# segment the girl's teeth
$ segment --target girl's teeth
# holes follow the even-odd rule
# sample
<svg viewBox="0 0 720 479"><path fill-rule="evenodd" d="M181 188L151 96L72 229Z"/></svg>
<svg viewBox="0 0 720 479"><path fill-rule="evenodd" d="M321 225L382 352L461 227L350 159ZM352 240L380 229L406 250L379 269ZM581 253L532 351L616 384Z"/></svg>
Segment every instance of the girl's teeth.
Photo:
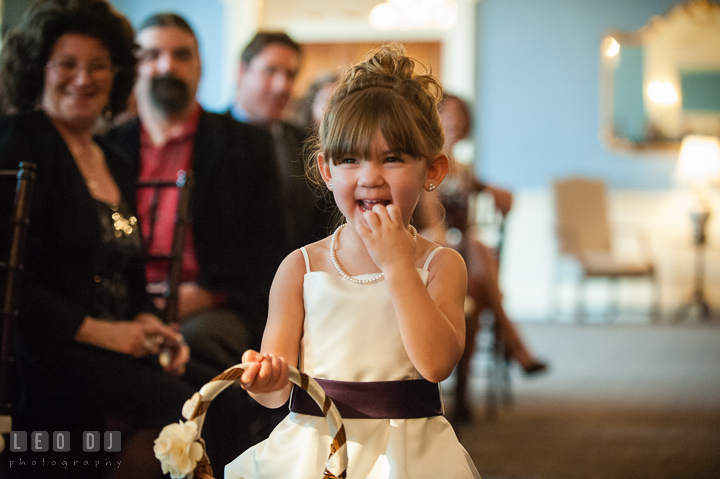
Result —
<svg viewBox="0 0 720 479"><path fill-rule="evenodd" d="M373 206L377 204L381 204L384 205L388 203L388 201L384 200L360 200L361 207L365 210L371 210Z"/></svg>

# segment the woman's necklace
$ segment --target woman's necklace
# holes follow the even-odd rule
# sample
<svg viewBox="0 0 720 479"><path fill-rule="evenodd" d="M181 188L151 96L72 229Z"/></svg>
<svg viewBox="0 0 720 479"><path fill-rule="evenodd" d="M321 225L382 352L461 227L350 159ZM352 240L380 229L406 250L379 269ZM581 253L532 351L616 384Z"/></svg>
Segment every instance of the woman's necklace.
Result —
<svg viewBox="0 0 720 479"><path fill-rule="evenodd" d="M69 147L71 152L87 186L91 191L96 192L99 187L99 183L96 179L97 169L104 161L104 156L99 146L93 142L88 146L84 146L72 145Z"/></svg>
<svg viewBox="0 0 720 479"><path fill-rule="evenodd" d="M363 285L367 285L375 283L384 278L384 273L381 272L374 277L367 279L357 279L347 274L342 268L336 256L335 251L338 245L340 231L347 225L342 223L335 231L332 236L330 248L330 258L335 268L341 277L356 284ZM414 239L416 242L418 234L416 229L414 226L410 225Z"/></svg>

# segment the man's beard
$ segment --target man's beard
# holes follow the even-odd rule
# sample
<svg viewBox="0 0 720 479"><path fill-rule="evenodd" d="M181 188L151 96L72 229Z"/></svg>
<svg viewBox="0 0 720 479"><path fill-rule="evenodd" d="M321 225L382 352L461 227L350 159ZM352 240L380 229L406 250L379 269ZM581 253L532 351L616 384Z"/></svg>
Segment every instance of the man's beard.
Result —
<svg viewBox="0 0 720 479"><path fill-rule="evenodd" d="M179 113L189 106L192 100L188 86L180 79L172 75L162 75L151 78L150 89L150 97L153 104L164 113L169 115Z"/></svg>

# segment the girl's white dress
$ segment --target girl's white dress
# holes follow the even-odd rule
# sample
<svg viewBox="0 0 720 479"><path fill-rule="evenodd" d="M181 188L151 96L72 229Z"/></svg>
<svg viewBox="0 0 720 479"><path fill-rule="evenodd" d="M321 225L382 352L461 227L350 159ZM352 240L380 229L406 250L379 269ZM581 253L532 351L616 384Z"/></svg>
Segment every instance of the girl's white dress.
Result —
<svg viewBox="0 0 720 479"><path fill-rule="evenodd" d="M333 274L311 271L306 250L302 248L307 270L304 276L305 321L300 353L299 369L316 378L344 381L391 381L420 379L403 346L389 293L385 281L367 285L358 285ZM451 426L443 416L414 419L344 419L348 445L348 479L463 479L480 477L471 459L457 438ZM247 450L225 468L225 479L321 479L330 451L331 438L325 419L291 412L274 430L266 440ZM430 254L423 268L418 271L426 285L428 276L427 267L438 248ZM359 275L361 279L370 275Z"/></svg>

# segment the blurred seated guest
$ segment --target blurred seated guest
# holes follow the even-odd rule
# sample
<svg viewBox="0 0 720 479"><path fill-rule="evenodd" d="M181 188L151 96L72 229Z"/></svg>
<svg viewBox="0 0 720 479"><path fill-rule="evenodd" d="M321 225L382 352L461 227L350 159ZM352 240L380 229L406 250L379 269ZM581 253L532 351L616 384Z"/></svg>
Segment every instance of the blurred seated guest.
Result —
<svg viewBox="0 0 720 479"><path fill-rule="evenodd" d="M301 46L283 32L258 32L243 50L237 72L237 94L235 103L231 105L227 113L237 120L262 127L273 135L277 168L282 186L281 198L285 213L284 218L288 239L284 254L325 237L329 234L333 207L319 200L310 186L305 175L305 163L304 146L309 132L286 121L285 115L302 59Z"/></svg>
<svg viewBox="0 0 720 479"><path fill-rule="evenodd" d="M427 196L420 203L418 214L419 223L431 240L447 245L455 249L464 257L468 270L468 301L466 307L466 347L457 369L457 376L454 415L459 420L468 420L471 416L467 400L467 380L481 313L488 309L492 311L500 339L504 344L507 357L517 361L526 374L532 375L545 371L548 366L534 357L528 349L515 327L506 314L502 304L502 294L499 288L498 260L485 244L471 237L469 211L469 201L473 193L483 191L488 192L494 197L496 208L505 216L512 206L512 194L508 191L479 182L469 166L455 163L443 182L434 193ZM471 118L467 104L457 96L445 94L438 106L441 122L445 130L445 154L452 156L453 147L470 132ZM451 227L458 238L446 235Z"/></svg>
<svg viewBox="0 0 720 479"><path fill-rule="evenodd" d="M10 102L8 98L6 89L0 77L0 116L8 115L17 112L17 111Z"/></svg>
<svg viewBox="0 0 720 479"><path fill-rule="evenodd" d="M244 350L259 346L267 315L268 295L274 273L284 254L283 215L271 136L263 129L203 110L195 99L201 76L201 61L195 33L185 19L173 13L158 13L147 18L140 26L137 37L140 48L138 78L134 90L139 117L110 131L107 136L128 155L133 175L143 179L175 179L181 170L193 170L195 179L190 224L186 235L179 301L181 328L196 360L222 370L240 362ZM178 190L161 190L154 219L151 190L142 189L137 192L138 210L149 252L163 253L171 250ZM168 274L167 261L152 261L147 264L147 279L152 283L164 282Z"/></svg>
<svg viewBox="0 0 720 479"><path fill-rule="evenodd" d="M189 362L189 350L176 328L161 323L145 291L142 239L135 212L134 177L111 145L92 133L100 115L112 115L124 108L135 78L136 64L134 34L129 22L105 0L39 0L27 11L19 27L6 36L0 56L2 76L10 100L20 113L0 119L0 168L15 168L23 160L37 163L37 178L28 234L17 332L18 382L14 431L70 431L70 453L26 453L25 462L48 461L47 468L18 468L13 472L23 477L94 477L111 473L115 477L160 477L160 463L153 458L152 441L163 426L179 420L183 402L214 374ZM122 448L114 462L121 461L121 468L83 467L82 431L106 431L123 424ZM82 459L76 467L50 469L50 461L61 462ZM235 437L224 435L210 440L218 451ZM170 359L161 365L157 353L169 349ZM208 423L208 432L221 431ZM222 422L233 423L230 414Z"/></svg>
<svg viewBox="0 0 720 479"><path fill-rule="evenodd" d="M337 82L340 75L328 73L317 77L308 88L304 96L296 105L295 121L298 126L307 130L313 131L317 131L323 116L325 107L330 98L337 88Z"/></svg>

